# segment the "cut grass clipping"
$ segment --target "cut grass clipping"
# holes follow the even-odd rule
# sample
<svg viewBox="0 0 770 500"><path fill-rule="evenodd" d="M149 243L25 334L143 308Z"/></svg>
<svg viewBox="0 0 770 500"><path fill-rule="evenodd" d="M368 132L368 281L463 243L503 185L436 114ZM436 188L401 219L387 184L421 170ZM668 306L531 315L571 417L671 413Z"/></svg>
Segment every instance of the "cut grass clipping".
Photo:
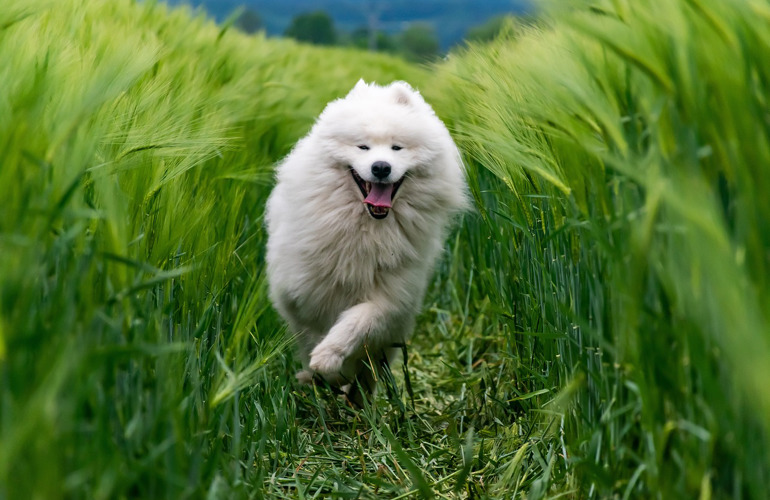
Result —
<svg viewBox="0 0 770 500"><path fill-rule="evenodd" d="M170 10L157 2L10 0L0 10L0 403L0 498L239 498L575 497L764 498L770 489L770 393L765 386L770 378L770 174L770 11L764 2L723 0L584 1L566 10L546 8L538 28L511 24L498 40L457 51L428 71L389 57L242 35L184 10ZM422 91L450 127L464 155L477 210L458 223L426 300L405 366L385 375L377 399L355 412L326 388L298 386L291 377L296 368L285 329L266 298L261 213L272 182L272 166L308 129L326 101L345 94L360 77L370 81L408 80Z"/></svg>

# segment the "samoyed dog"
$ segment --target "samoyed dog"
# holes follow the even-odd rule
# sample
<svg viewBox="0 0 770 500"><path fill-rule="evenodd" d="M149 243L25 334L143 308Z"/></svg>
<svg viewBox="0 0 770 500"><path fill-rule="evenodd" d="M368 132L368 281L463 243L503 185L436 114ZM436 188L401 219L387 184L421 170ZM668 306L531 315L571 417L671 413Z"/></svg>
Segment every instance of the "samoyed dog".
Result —
<svg viewBox="0 0 770 500"><path fill-rule="evenodd" d="M447 227L455 214L468 206L465 178L458 151L445 126L418 92L402 81L382 86L359 81L347 96L329 103L310 131L277 167L277 183L267 202L267 273L273 304L295 334L304 368L295 376L303 383L319 377L347 392L362 389L364 394L373 391L377 367L397 354L400 346L410 337L435 262L441 251Z"/></svg>

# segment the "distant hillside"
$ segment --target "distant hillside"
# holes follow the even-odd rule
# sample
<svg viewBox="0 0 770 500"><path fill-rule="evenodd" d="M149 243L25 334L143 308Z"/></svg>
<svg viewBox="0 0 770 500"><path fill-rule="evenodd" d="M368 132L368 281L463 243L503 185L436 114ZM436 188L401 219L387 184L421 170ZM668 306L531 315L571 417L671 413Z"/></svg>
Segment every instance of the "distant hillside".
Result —
<svg viewBox="0 0 770 500"><path fill-rule="evenodd" d="M504 13L524 14L530 9L528 0L485 0L481 2L474 0L423 0L418 2L409 0L298 0L165 0L171 4L185 3L197 7L201 6L218 21L225 19L239 6L245 6L257 12L261 17L269 35L281 35L295 15L308 11L323 10L329 13L334 20L336 29L348 32L368 24L369 15L376 13L378 29L392 34L401 31L404 25L413 22L429 22L435 29L443 49L447 49L463 39L468 29L484 22L493 16Z"/></svg>

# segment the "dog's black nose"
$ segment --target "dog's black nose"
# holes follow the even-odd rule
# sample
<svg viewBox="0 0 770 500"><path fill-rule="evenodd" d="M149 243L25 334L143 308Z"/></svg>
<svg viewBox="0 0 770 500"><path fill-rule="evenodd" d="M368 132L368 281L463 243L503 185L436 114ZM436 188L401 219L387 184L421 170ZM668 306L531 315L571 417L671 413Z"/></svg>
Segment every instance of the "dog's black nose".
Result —
<svg viewBox="0 0 770 500"><path fill-rule="evenodd" d="M390 164L384 161L377 161L372 164L371 170L373 175L379 179L383 179L389 176L390 172L391 172L391 168Z"/></svg>

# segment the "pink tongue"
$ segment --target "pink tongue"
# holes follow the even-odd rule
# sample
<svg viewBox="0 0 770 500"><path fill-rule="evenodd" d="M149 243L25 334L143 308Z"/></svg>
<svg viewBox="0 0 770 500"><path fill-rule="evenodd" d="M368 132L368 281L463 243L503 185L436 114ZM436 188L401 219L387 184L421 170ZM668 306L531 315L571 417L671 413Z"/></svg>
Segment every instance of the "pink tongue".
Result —
<svg viewBox="0 0 770 500"><path fill-rule="evenodd" d="M385 207L390 208L393 188L393 184L371 183L371 190L366 198L363 202L376 207Z"/></svg>

